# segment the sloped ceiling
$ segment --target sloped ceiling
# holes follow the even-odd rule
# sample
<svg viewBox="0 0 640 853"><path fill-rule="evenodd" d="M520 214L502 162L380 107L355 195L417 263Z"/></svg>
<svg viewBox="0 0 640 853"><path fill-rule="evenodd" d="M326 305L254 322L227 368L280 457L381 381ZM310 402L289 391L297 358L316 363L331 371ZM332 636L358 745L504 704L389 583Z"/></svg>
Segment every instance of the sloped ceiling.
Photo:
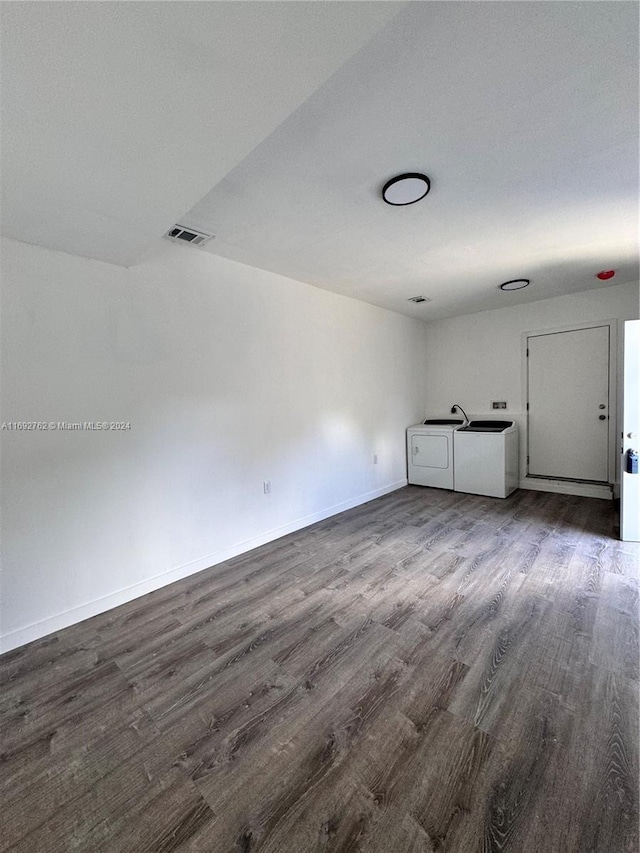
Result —
<svg viewBox="0 0 640 853"><path fill-rule="evenodd" d="M270 133L401 8L400 4L359 2L85 2L4 2L1 11L2 93L2 233L16 239L122 265L130 265Z"/></svg>
<svg viewBox="0 0 640 853"><path fill-rule="evenodd" d="M630 2L170 3L6 4L3 55L8 68L3 96L3 196L3 229L12 237L122 264L132 264L176 221L216 234L204 250L427 320L605 286L594 277L601 268L617 270L609 286L638 279L638 5ZM414 206L396 208L383 204L379 192L387 178L404 171L426 172L433 182L429 196ZM522 277L532 279L530 288L508 295L498 290L501 281ZM418 306L406 301L418 294L431 300Z"/></svg>

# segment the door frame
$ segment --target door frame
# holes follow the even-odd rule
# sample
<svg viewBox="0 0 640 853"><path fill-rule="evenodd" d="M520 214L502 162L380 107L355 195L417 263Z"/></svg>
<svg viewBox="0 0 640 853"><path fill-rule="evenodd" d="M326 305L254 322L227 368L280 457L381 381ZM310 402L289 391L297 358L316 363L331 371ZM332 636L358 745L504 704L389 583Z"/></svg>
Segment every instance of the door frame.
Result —
<svg viewBox="0 0 640 853"><path fill-rule="evenodd" d="M605 326L609 326L609 399L607 483L612 487L617 481L618 458L616 437L618 432L619 415L618 406L618 389L617 384L619 355L618 350L618 322L616 319L584 322L545 329L522 332L522 387L524 391L524 410L526 429L525 468L525 478L542 483L544 478L529 474L528 460L529 456L529 386L527 350L529 337L583 330ZM588 485L589 481L585 481L562 478L552 478L548 482L562 482Z"/></svg>
<svg viewBox="0 0 640 853"><path fill-rule="evenodd" d="M640 394L640 370L635 359L640 348L640 319L623 321L622 328L622 397L620 429L621 433L620 460L619 470L620 474L620 541L640 542L640 486L640 475L629 475L626 471L626 453L631 447L638 449L638 433L634 434L639 425L640 406L638 398Z"/></svg>

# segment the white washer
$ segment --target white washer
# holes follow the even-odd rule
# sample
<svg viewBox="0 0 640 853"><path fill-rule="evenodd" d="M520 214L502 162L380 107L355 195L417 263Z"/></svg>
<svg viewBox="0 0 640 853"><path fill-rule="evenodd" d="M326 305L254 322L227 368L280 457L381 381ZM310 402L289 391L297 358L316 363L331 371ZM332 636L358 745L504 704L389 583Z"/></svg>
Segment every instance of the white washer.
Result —
<svg viewBox="0 0 640 853"><path fill-rule="evenodd" d="M469 425L456 431L454 435L454 451L455 455L454 476L455 490L461 492L505 498L518 487L518 432L517 425L510 421L471 421Z"/></svg>
<svg viewBox="0 0 640 853"><path fill-rule="evenodd" d="M408 482L412 484L454 490L453 434L463 424L463 420L445 419L427 419L425 422L409 427L407 433Z"/></svg>

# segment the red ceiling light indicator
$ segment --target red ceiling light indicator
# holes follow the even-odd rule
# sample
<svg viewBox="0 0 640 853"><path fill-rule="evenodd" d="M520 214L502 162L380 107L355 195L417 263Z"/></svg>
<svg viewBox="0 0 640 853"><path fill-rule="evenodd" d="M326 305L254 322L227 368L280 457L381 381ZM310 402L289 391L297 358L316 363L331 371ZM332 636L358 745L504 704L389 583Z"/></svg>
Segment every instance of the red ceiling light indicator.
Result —
<svg viewBox="0 0 640 853"><path fill-rule="evenodd" d="M598 273L596 276L599 280L605 281L611 279L615 274L615 270L606 270Z"/></svg>

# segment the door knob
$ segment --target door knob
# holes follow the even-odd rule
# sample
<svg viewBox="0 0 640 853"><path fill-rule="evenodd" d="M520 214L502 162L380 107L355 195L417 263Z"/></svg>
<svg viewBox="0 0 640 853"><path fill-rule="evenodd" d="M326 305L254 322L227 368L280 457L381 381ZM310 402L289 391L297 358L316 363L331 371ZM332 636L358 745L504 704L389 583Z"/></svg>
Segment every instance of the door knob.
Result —
<svg viewBox="0 0 640 853"><path fill-rule="evenodd" d="M606 418L607 417L603 414L602 414L598 416L600 420L605 420Z"/></svg>

